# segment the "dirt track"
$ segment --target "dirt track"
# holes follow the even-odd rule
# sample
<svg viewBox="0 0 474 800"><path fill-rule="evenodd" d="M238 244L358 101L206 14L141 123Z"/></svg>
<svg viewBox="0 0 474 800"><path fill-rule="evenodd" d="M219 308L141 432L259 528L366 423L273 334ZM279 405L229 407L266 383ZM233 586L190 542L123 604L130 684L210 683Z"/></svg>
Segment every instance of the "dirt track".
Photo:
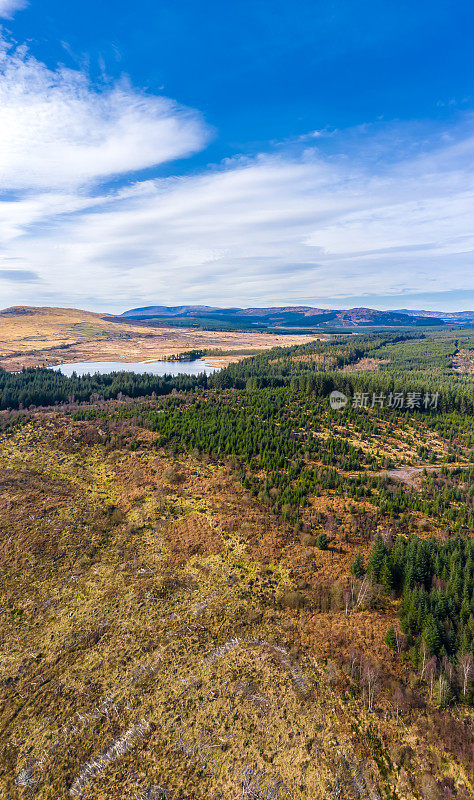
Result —
<svg viewBox="0 0 474 800"><path fill-rule="evenodd" d="M450 470L457 468L466 469L473 465L471 464L441 464L437 465L425 465L414 467L403 467L401 468L367 473L374 477L386 477L403 483L414 488L419 488L419 481L417 480L424 470L428 472L436 472L445 467Z"/></svg>

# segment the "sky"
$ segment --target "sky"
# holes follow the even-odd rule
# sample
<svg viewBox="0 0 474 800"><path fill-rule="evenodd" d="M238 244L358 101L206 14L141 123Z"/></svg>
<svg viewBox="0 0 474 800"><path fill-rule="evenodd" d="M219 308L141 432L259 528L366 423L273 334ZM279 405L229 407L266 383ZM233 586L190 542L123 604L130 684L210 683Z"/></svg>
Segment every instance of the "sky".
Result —
<svg viewBox="0 0 474 800"><path fill-rule="evenodd" d="M474 7L472 2L436 0L294 0L241 0L237 3L181 0L0 0L0 305L52 305L115 313L139 306L195 304L241 306L310 305L323 308L369 307L450 310L474 309Z"/></svg>

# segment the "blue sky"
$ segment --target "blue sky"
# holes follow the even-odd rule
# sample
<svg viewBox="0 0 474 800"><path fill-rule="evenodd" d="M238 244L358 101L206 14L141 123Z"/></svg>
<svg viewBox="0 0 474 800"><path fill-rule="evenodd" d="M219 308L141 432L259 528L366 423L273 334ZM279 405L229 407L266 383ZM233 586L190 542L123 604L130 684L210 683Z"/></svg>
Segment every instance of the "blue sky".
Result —
<svg viewBox="0 0 474 800"><path fill-rule="evenodd" d="M474 306L474 168L474 9L469 2L286 2L257 0L235 4L147 0L113 1L0 0L1 28L0 103L0 306L23 303L75 306L116 312L137 305L203 302L218 305L260 305L293 304L460 309Z"/></svg>

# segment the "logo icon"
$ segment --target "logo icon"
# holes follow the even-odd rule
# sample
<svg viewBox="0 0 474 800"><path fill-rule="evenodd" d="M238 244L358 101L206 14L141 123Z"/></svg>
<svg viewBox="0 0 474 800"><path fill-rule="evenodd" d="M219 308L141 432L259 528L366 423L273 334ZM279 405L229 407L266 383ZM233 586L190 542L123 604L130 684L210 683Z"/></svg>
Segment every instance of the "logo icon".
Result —
<svg viewBox="0 0 474 800"><path fill-rule="evenodd" d="M331 392L329 399L330 405L333 410L342 410L346 405L348 401L348 397L344 394L336 390Z"/></svg>

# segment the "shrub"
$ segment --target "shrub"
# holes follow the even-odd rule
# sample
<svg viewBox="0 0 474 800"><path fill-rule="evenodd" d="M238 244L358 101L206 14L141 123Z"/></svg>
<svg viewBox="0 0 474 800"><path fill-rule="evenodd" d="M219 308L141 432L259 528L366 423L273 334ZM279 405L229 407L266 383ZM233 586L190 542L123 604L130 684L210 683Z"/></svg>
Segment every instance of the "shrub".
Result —
<svg viewBox="0 0 474 800"><path fill-rule="evenodd" d="M328 548L328 542L327 535L323 532L317 536L316 541L316 546L321 550L327 550Z"/></svg>

